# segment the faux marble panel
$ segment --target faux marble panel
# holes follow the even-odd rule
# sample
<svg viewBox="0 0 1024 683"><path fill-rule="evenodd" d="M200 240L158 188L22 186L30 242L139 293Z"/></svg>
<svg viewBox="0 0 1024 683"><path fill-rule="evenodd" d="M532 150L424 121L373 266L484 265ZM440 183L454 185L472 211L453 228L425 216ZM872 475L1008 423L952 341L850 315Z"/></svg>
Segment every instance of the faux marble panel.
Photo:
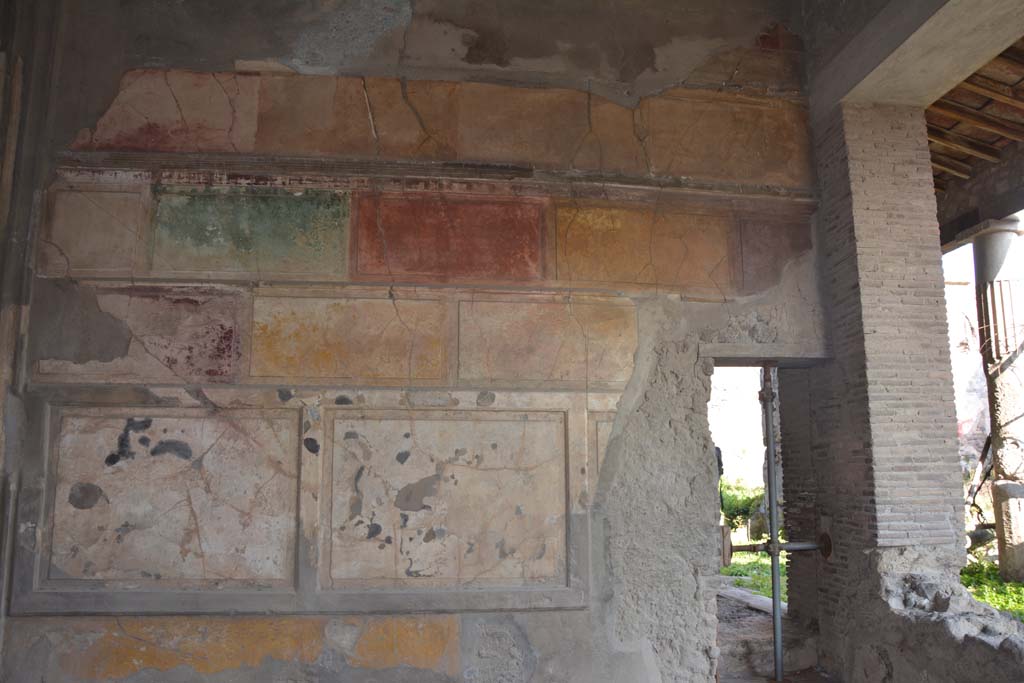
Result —
<svg viewBox="0 0 1024 683"><path fill-rule="evenodd" d="M761 291L778 283L781 279L785 266L796 258L812 249L811 226L808 217L794 217L787 220L772 220L748 218L743 221L741 230L743 250L743 288L745 293Z"/></svg>
<svg viewBox="0 0 1024 683"><path fill-rule="evenodd" d="M644 138L651 169L656 174L699 178L714 182L727 182L799 188L809 188L813 183L806 107L786 100L677 88L640 101L637 129Z"/></svg>
<svg viewBox="0 0 1024 683"><path fill-rule="evenodd" d="M363 78L264 74L260 78L258 113L258 129L254 137L257 151L265 153L372 156L376 153L374 132L367 106L368 97Z"/></svg>
<svg viewBox="0 0 1024 683"><path fill-rule="evenodd" d="M563 89L520 88L480 83L462 83L458 92L459 113L457 150L459 159L474 161L498 161L531 164L548 167L566 166L570 163L588 133L588 95L583 91Z"/></svg>
<svg viewBox="0 0 1024 683"><path fill-rule="evenodd" d="M232 382L238 375L245 310L242 292L233 288L89 284L63 279L39 279L34 284L29 337L29 353L37 380L51 382L154 382L169 383Z"/></svg>
<svg viewBox="0 0 1024 683"><path fill-rule="evenodd" d="M577 283L632 284L680 289L697 294L725 296L735 293L740 254L738 228L728 215L675 211L656 208L606 205L564 204L557 208L557 279Z"/></svg>
<svg viewBox="0 0 1024 683"><path fill-rule="evenodd" d="M127 72L122 79L119 91L113 102L97 123L94 130L82 130L75 142L75 148L144 150L178 152L205 151L236 152L252 152L254 147L260 80L258 76L229 73L205 73L176 70L159 70L141 69Z"/></svg>
<svg viewBox="0 0 1024 683"><path fill-rule="evenodd" d="M635 309L630 303L613 303L588 299L561 303L513 301L461 301L459 309L459 380L474 382L497 381L538 385L568 383L625 383L632 373L633 357L637 343L637 325Z"/></svg>
<svg viewBox="0 0 1024 683"><path fill-rule="evenodd" d="M398 382L435 381L448 377L449 312L447 304L443 301L396 298L313 298L274 296L258 296L255 301L251 375L257 377L369 380Z"/></svg>
<svg viewBox="0 0 1024 683"><path fill-rule="evenodd" d="M378 279L411 277L436 281L480 280L501 281L537 281L542 275L541 260L545 204L537 201L462 197L445 194L367 194L357 199L357 229L356 270L359 275Z"/></svg>
<svg viewBox="0 0 1024 683"><path fill-rule="evenodd" d="M526 585L564 583L566 575L566 428L564 412L353 411L351 415L339 410L333 417L332 489L330 493L330 582L336 587L377 586L415 586Z"/></svg>
<svg viewBox="0 0 1024 683"><path fill-rule="evenodd" d="M82 579L159 584L181 580L205 585L236 581L280 583L292 580L296 521L298 418L297 411L231 411L208 415L196 410L93 409L65 409L55 427L53 453L55 473L49 579Z"/></svg>
<svg viewBox="0 0 1024 683"><path fill-rule="evenodd" d="M208 188L163 188L156 193L151 273L155 275L182 275L237 278L269 278L319 277L325 279L344 277L347 269L348 223L348 194L319 190L306 190L294 193L282 189Z"/></svg>
<svg viewBox="0 0 1024 683"><path fill-rule="evenodd" d="M147 214L144 187L127 188L109 187L61 187L51 190L46 221L39 239L37 273L43 276L62 277L103 277L130 276L134 269L141 230Z"/></svg>

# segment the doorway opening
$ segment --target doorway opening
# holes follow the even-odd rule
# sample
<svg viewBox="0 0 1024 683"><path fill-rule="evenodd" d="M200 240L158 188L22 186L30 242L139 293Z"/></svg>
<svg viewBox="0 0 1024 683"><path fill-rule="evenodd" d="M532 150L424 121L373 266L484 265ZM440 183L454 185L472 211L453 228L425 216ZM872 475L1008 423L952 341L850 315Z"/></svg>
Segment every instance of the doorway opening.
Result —
<svg viewBox="0 0 1024 683"><path fill-rule="evenodd" d="M763 367L717 367L713 376L708 412L709 425L718 461L723 546L748 546L769 542L769 511L768 478L773 470L777 486L776 510L781 532L783 513L780 415L776 381L766 385ZM723 547L723 565L718 600L719 677L724 682L774 680L775 662L773 631L771 557L767 552L739 551L732 553ZM804 676L816 676L812 669L817 662L817 644L813 633L783 617L783 667L787 676L802 671ZM787 593L786 556L784 552L780 557L780 589L784 616ZM771 421L771 440L767 431L766 414ZM774 459L774 467L769 467L769 457ZM773 401L769 407L762 399Z"/></svg>

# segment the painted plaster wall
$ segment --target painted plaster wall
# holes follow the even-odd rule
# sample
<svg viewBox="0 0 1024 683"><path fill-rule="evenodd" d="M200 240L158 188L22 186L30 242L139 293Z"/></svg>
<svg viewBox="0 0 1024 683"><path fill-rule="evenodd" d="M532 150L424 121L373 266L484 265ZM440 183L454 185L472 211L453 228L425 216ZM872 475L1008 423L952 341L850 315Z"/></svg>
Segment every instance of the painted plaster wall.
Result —
<svg viewBox="0 0 1024 683"><path fill-rule="evenodd" d="M55 116L58 149L68 145L77 130L96 121L109 104L125 71L142 67L181 68L205 71L266 70L324 75L346 74L455 81L508 82L589 90L624 104L678 84L799 94L802 45L793 32L794 13L787 2L740 0L724 5L708 0L691 3L606 1L598 9L586 2L431 0L328 0L297 5L287 0L259 0L241 5L219 2L145 0L125 5L115 0L88 2L64 2L58 11L62 59L56 87L74 97Z"/></svg>
<svg viewBox="0 0 1024 683"><path fill-rule="evenodd" d="M154 674L271 677L301 670L309 681L340 672L387 669L391 680L433 675L439 680L557 680L642 680L658 670L669 680L701 680L714 674L715 497L705 413L711 358L779 352L806 358L824 353L807 213L796 206L753 220L750 210L687 197L651 203L494 194L494 183L458 183L456 192L358 190L362 179L318 180L315 190L254 187L246 180L185 187L185 172L154 177L145 173L66 168L51 188L38 244L26 368L35 403L29 411L48 457L34 464L40 478L22 494L22 525L15 611L219 612L243 608L284 612L511 609L512 615L460 616L437 632L433 617L247 617L246 627L213 615L186 622L133 617L132 627L152 634L154 645L111 674L113 653L85 643L98 636L130 649L119 621L16 617L10 650L33 653L39 665L8 668L9 681L44 670L56 680L146 679ZM237 639L278 627L313 633L299 650L270 649L255 661ZM543 633L566 619L586 649L543 659ZM685 258L670 271L642 262L654 234ZM166 642L184 640L221 643L217 663ZM649 524L635 502L663 490L650 514L666 518ZM518 609L562 606L585 611L516 616ZM632 561L643 549L659 563L639 572ZM657 540L672 519L692 530ZM773 225L787 238L760 249ZM607 484L599 484L601 460L615 464ZM410 645L380 634L414 631ZM460 655L402 655L406 647ZM363 639L382 643L368 662ZM104 251L94 247L113 233L122 237ZM667 460L641 464L644 452Z"/></svg>
<svg viewBox="0 0 1024 683"><path fill-rule="evenodd" d="M817 284L805 115L789 72L797 44L758 8L730 8L720 26L699 24L708 41L683 35L646 62L579 55L567 67L562 46L527 45L523 27L450 6L327 3L298 18L272 2L257 26L209 3L132 7L120 12L67 3L60 67L53 135L60 151L41 189L29 274L31 295L23 329L21 439L8 461L23 470L15 554L14 601L2 666L4 681L277 681L711 681L717 656L713 592L718 561L715 471L705 413L713 362L810 361L828 354ZM315 24L348 36L346 24L322 20L325 12L374 35L373 63L361 68L355 53L323 55L326 45L359 45L311 35ZM474 25L464 52L451 59L415 57L442 25ZM210 30L197 51L168 38L169 13ZM282 41L242 38L223 54L223 34L247 28ZM85 75L74 55L94 64L113 51L116 58ZM407 41L398 65L387 60L401 33ZM514 68L533 74L509 84ZM309 24L297 39L291 20Z"/></svg>

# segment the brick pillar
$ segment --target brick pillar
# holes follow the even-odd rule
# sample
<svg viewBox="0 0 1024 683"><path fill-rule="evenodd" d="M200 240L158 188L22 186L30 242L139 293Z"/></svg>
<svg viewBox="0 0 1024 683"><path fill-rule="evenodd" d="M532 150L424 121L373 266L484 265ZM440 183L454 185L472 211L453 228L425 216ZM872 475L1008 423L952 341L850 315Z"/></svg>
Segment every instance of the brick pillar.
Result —
<svg viewBox="0 0 1024 683"><path fill-rule="evenodd" d="M796 560L817 563L817 612L822 631L822 662L831 669L840 671L848 636L859 621L868 620L857 597L868 581L870 551L893 546L932 547L937 571L949 571L963 534L962 485L955 436L955 418L938 228L923 110L911 107L844 104L813 127L820 191L818 238L834 360L806 372L807 455L801 455L791 428L794 399L785 395L802 389L790 372L782 382L784 443L812 469L818 528L831 534L835 548L830 560ZM807 596L796 586L795 598L805 612ZM800 504L800 494L786 494L793 504Z"/></svg>
<svg viewBox="0 0 1024 683"><path fill-rule="evenodd" d="M1024 421L1020 417L1024 411L1024 360L1020 356L1020 346L1024 341L1024 311L1016 312L1017 305L1024 308L1024 288L1008 260L1022 227L1017 219L991 222L973 239L980 342L988 388L990 410L994 480L992 489L1001 574L1005 580L1024 581Z"/></svg>

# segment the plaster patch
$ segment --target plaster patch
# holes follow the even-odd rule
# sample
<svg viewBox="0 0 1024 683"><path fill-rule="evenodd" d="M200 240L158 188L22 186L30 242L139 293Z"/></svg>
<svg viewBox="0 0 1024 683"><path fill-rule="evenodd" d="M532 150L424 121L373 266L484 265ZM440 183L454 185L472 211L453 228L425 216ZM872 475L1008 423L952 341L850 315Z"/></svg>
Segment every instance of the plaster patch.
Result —
<svg viewBox="0 0 1024 683"><path fill-rule="evenodd" d="M321 73L365 62L374 55L380 42L393 33L400 32L411 20L413 11L411 2L407 0L335 0L331 5L329 13L308 24L292 45L292 55L284 61L297 70L315 73Z"/></svg>
<svg viewBox="0 0 1024 683"><path fill-rule="evenodd" d="M98 284L94 286L40 279L36 281L30 347L36 377L42 381L83 382L99 380L105 382L166 381L176 383L207 382L229 382L236 377L241 356L241 303L240 290L211 287L176 287ZM98 305L100 314L91 311ZM123 351L126 335L128 348Z"/></svg>

